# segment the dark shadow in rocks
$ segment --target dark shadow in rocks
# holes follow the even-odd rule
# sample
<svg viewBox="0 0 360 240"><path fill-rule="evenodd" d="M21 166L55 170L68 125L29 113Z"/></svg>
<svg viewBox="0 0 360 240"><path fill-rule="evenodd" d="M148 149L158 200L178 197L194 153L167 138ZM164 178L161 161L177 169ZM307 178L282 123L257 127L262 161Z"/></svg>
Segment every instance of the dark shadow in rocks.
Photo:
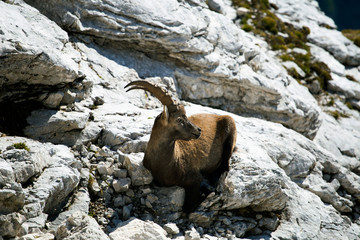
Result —
<svg viewBox="0 0 360 240"><path fill-rule="evenodd" d="M27 118L33 110L41 108L41 103L34 101L25 101L23 102L14 103L12 102L4 102L0 103L0 132L12 136L12 135L19 136L24 136L23 130L27 125Z"/></svg>

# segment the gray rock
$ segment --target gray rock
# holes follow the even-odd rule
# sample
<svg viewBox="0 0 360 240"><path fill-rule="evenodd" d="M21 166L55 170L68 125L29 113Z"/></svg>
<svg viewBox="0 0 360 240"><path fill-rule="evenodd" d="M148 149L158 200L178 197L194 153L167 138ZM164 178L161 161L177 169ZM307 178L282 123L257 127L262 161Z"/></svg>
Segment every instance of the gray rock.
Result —
<svg viewBox="0 0 360 240"><path fill-rule="evenodd" d="M174 235L178 234L180 231L176 224L174 223L168 223L164 225L163 228L167 233L167 234Z"/></svg>
<svg viewBox="0 0 360 240"><path fill-rule="evenodd" d="M152 210L155 211L156 215L160 217L160 219L167 219L167 221L175 221L180 217L184 200L185 194L185 189L175 186L173 187L154 187L152 195L156 197L151 200Z"/></svg>
<svg viewBox="0 0 360 240"><path fill-rule="evenodd" d="M313 192L320 197L323 201L327 203L331 203L334 207L336 209L341 212L351 212L354 205L351 201L347 199L340 196L336 191L336 190L331 183L325 183L320 175L316 174L310 174L306 179L302 184L302 185L306 187L307 186L311 192Z"/></svg>
<svg viewBox="0 0 360 240"><path fill-rule="evenodd" d="M86 189L81 189L75 193L72 197L71 204L66 211L61 212L56 219L47 225L48 229L50 230L54 230L54 231L68 218L73 214L77 212L82 212L80 213L88 214L89 210L90 197L89 194Z"/></svg>
<svg viewBox="0 0 360 240"><path fill-rule="evenodd" d="M48 92L49 87L60 88L64 86L63 84L72 82L79 77L77 65L76 61L79 61L79 53L74 49L70 43L66 32L54 23L33 8L24 3L8 4L4 2L0 2L0 8L5 9L1 15L0 28L2 31L0 37L2 44L0 50L0 54L3 58L0 70L0 75L5 77L0 79L0 86L4 90L0 95L0 102L9 99L15 100L18 99L32 99L43 92ZM55 93L50 93L48 100L43 103L52 107L57 107L61 100Z"/></svg>
<svg viewBox="0 0 360 240"><path fill-rule="evenodd" d="M13 182L13 183L8 184L1 188L0 191L0 214L6 214L18 211L22 209L25 203L25 195L22 188L20 184L18 183Z"/></svg>
<svg viewBox="0 0 360 240"><path fill-rule="evenodd" d="M167 234L165 230L160 226L153 222L148 221L144 221L134 218L132 218L127 221L122 223L117 226L116 230L110 233L109 236L111 240L129 239L130 240L148 240L146 239L156 240L160 239L163 240L170 239L166 237Z"/></svg>
<svg viewBox="0 0 360 240"><path fill-rule="evenodd" d="M126 178L127 176L127 170L125 169L114 169L114 177L121 178Z"/></svg>
<svg viewBox="0 0 360 240"><path fill-rule="evenodd" d="M126 192L129 188L131 184L131 179L127 178L122 178L120 179L114 179L112 183L113 189L114 187L115 192L119 193L122 192Z"/></svg>
<svg viewBox="0 0 360 240"><path fill-rule="evenodd" d="M5 215L1 214L0 217L0 236L7 238L13 238L17 236L21 231L22 230L21 226L22 224L26 219L24 216L18 213L12 213Z"/></svg>
<svg viewBox="0 0 360 240"><path fill-rule="evenodd" d="M75 189L79 182L80 178L80 174L77 170L67 166L53 166L55 167L48 168L42 173L38 179L30 189L28 189L28 202L31 203L35 202L39 202L43 205L45 213L53 213L57 208L62 201Z"/></svg>
<svg viewBox="0 0 360 240"><path fill-rule="evenodd" d="M49 233L44 233L41 232L37 233L33 233L25 235L19 238L16 239L20 240L54 240L55 238L55 236L53 234Z"/></svg>
<svg viewBox="0 0 360 240"><path fill-rule="evenodd" d="M190 230L185 231L185 240L200 240L200 234L195 230L197 229L193 228Z"/></svg>
<svg viewBox="0 0 360 240"><path fill-rule="evenodd" d="M150 172L144 167L142 162L144 154L143 153L140 153L136 154L130 154L125 156L124 165L128 171L129 174L131 178L131 181L132 185L136 186L140 186L144 185L149 184L152 182L153 178Z"/></svg>
<svg viewBox="0 0 360 240"><path fill-rule="evenodd" d="M42 213L35 217L29 218L22 224L22 228L28 229L26 230L31 233L32 232L37 232L41 231L44 227L48 217L48 214Z"/></svg>
<svg viewBox="0 0 360 240"><path fill-rule="evenodd" d="M13 149L3 152L4 159L8 161L12 167L15 178L16 181L20 183L24 183L34 176L40 174L44 167L49 163L43 158L49 155L42 156L41 154L35 152L31 153L24 149Z"/></svg>
<svg viewBox="0 0 360 240"><path fill-rule="evenodd" d="M110 239L102 230L96 221L96 220L84 213L77 211L67 218L63 224L59 226L55 233L56 239L64 239L68 240L83 239L106 240Z"/></svg>
<svg viewBox="0 0 360 240"><path fill-rule="evenodd" d="M90 115L89 112L66 112L51 110L35 110L31 114L27 119L29 125L24 130L25 135L32 138L42 141L47 141L55 143L60 143L68 145L72 145L76 143L77 139L80 135L80 130L84 129L88 120Z"/></svg>
<svg viewBox="0 0 360 240"><path fill-rule="evenodd" d="M64 96L64 93L62 92L58 92L54 93L51 93L42 101L44 106L48 108L55 108L59 106Z"/></svg>
<svg viewBox="0 0 360 240"><path fill-rule="evenodd" d="M107 45L103 46L104 54L113 56L115 51L118 59L145 76L169 76L177 79L177 85L182 94L182 98L234 112L260 117L281 123L311 138L315 135L320 123L318 118L320 110L317 106L316 102L306 89L288 76L286 71L276 59L272 56L264 54L267 45L241 30L226 16L210 10L204 7L192 8L190 2L162 1L155 5L144 5L143 2L134 1L129 5L122 2L111 3L111 8L120 10L106 15L107 6L101 3L97 4L81 2L61 2L54 0L45 4L37 0L28 0L27 2L69 31L76 33L80 36L84 34L91 37L105 39L116 42L124 42L129 50L121 51L114 49ZM139 56L138 52L129 55L128 51L150 52L156 51L166 53L167 59L165 64L149 63L147 57ZM257 48L259 54L248 62L244 62L243 53ZM212 9L218 9L229 5L227 1L217 1L208 2ZM143 64L150 64L151 73L144 72ZM101 18L101 24L96 24L91 20L95 17ZM145 31L148 37L144 38L138 38ZM181 61L184 66L179 68L176 61ZM122 29L121 35L113 29ZM74 9L87 9L81 12Z"/></svg>
<svg viewBox="0 0 360 240"><path fill-rule="evenodd" d="M189 214L189 220L193 222L202 227L210 227L214 219L214 212L194 212Z"/></svg>
<svg viewBox="0 0 360 240"><path fill-rule="evenodd" d="M341 185L346 191L350 193L359 201L360 201L360 177L356 174L346 169L342 168L341 168L338 174L335 175L335 178L339 181Z"/></svg>
<svg viewBox="0 0 360 240"><path fill-rule="evenodd" d="M0 158L0 185L2 188L5 184L13 182L15 180L14 173L12 166L6 161L4 159Z"/></svg>

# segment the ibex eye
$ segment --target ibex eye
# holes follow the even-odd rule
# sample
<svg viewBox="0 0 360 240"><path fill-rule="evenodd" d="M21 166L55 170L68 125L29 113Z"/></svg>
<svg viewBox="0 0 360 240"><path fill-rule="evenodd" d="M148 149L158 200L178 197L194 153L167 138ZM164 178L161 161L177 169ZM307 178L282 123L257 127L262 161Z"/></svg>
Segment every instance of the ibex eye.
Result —
<svg viewBox="0 0 360 240"><path fill-rule="evenodd" d="M184 120L183 119L179 117L179 119L178 117L176 121L178 122L176 123L183 124L184 124Z"/></svg>

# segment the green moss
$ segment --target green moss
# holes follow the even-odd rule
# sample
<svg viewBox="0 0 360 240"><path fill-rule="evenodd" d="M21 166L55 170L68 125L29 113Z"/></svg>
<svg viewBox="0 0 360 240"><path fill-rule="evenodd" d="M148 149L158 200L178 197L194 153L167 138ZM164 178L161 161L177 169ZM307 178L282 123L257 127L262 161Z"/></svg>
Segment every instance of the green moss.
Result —
<svg viewBox="0 0 360 240"><path fill-rule="evenodd" d="M15 144L11 145L17 149L23 149L29 152L30 152L30 150L28 146L23 142L18 142L20 143L13 143Z"/></svg>
<svg viewBox="0 0 360 240"><path fill-rule="evenodd" d="M283 61L294 61L294 57L288 54L284 54L278 57Z"/></svg>
<svg viewBox="0 0 360 240"><path fill-rule="evenodd" d="M246 7L251 11L242 18L240 24L242 29L246 31L250 31L266 40L271 47L272 50L280 52L280 59L284 61L294 61L304 72L306 77L301 77L295 69L287 69L289 74L298 80L303 79L308 83L315 81L319 81L321 87L325 92L327 89L328 81L331 79L330 70L326 64L312 59L310 48L307 44L307 38L310 33L310 29L308 27L296 28L292 25L288 23L285 23L272 12L270 8L277 8L274 4L270 5L268 0L232 0L235 7ZM304 54L300 54L295 52L284 52L294 48L299 48L303 49L308 53ZM278 34L280 31L282 34Z"/></svg>
<svg viewBox="0 0 360 240"><path fill-rule="evenodd" d="M329 68L325 63L321 62L313 62L310 67L312 71L313 71L317 74L320 85L323 90L327 90L328 85L328 81L332 79L330 72L331 72Z"/></svg>
<svg viewBox="0 0 360 240"><path fill-rule="evenodd" d="M329 111L327 112L337 120L341 117L343 118L347 118L350 117L346 114L340 112L336 110L334 111Z"/></svg>
<svg viewBox="0 0 360 240"><path fill-rule="evenodd" d="M243 8L251 9L252 8L249 2L242 0L232 0L232 2L233 6L238 7L245 7Z"/></svg>
<svg viewBox="0 0 360 240"><path fill-rule="evenodd" d="M91 189L93 184L95 180L92 174L90 174L89 177L88 184L88 188Z"/></svg>
<svg viewBox="0 0 360 240"><path fill-rule="evenodd" d="M273 34L277 34L278 33L277 24L276 20L268 16L267 16L263 18L262 17L261 22L262 28L268 31Z"/></svg>
<svg viewBox="0 0 360 240"><path fill-rule="evenodd" d="M332 96L329 101L326 105L329 106L333 106L335 103L334 99Z"/></svg>
<svg viewBox="0 0 360 240"><path fill-rule="evenodd" d="M270 45L271 45L273 51L274 50L282 50L286 51L287 50L287 46L284 37L277 35L269 35L271 36L267 36L267 40Z"/></svg>
<svg viewBox="0 0 360 240"><path fill-rule="evenodd" d="M352 104L350 103L352 102L346 101L345 104L350 110L353 110L354 108Z"/></svg>
<svg viewBox="0 0 360 240"><path fill-rule="evenodd" d="M240 24L247 24L248 20L251 18L252 14L248 13L244 15L241 19Z"/></svg>
<svg viewBox="0 0 360 240"><path fill-rule="evenodd" d="M243 30L247 32L251 32L253 29L253 27L252 26L248 24L244 24L242 27Z"/></svg>
<svg viewBox="0 0 360 240"><path fill-rule="evenodd" d="M299 80L300 79L300 75L299 74L296 70L295 68L289 68L291 69L287 69L289 75L290 75L295 79Z"/></svg>

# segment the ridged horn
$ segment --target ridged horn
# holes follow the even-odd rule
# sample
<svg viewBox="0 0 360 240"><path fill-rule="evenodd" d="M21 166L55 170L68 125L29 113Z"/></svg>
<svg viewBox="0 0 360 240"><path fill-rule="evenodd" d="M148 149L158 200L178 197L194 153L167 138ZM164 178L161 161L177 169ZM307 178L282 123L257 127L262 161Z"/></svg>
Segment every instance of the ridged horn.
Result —
<svg viewBox="0 0 360 240"><path fill-rule="evenodd" d="M159 100L163 105L167 106L168 110L172 112L177 110L179 104L174 101L169 93L164 89L159 86L146 81L144 81L138 80L140 81L135 81L131 82L124 87L125 88L131 87L125 91L127 92L136 89L145 90L149 92Z"/></svg>

